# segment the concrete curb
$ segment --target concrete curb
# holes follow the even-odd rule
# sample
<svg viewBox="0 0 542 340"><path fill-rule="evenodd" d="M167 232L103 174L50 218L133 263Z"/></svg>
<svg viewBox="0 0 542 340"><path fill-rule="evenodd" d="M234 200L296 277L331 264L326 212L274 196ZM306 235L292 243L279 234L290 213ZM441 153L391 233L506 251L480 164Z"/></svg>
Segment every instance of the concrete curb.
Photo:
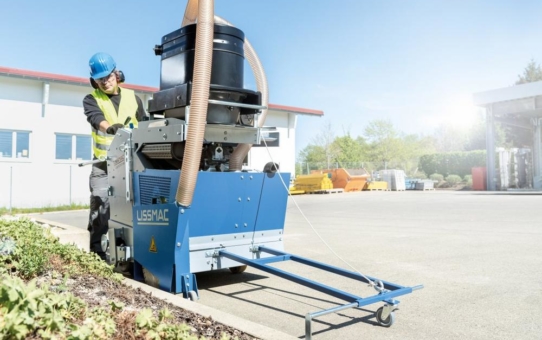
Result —
<svg viewBox="0 0 542 340"><path fill-rule="evenodd" d="M176 295L150 286L141 282L126 278L122 282L126 285L133 288L138 288L176 306L203 316L211 316L213 320L244 332L256 338L266 340L300 340L298 338L282 332L241 318L189 300L182 297L182 295Z"/></svg>

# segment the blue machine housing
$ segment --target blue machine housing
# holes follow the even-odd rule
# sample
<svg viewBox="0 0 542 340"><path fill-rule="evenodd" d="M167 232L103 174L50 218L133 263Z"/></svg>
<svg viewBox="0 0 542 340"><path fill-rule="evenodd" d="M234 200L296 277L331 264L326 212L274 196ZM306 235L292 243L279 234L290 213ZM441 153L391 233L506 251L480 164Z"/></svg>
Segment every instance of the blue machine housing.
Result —
<svg viewBox="0 0 542 340"><path fill-rule="evenodd" d="M166 291L187 295L190 291L198 292L194 273L243 265L235 260L218 256L219 250L224 250L246 258L254 258L260 255L252 250L259 245L265 245L271 249L283 250L282 240L288 194L278 173L236 172L199 172L192 204L189 208L179 206L174 202L180 175L180 170L158 170L148 169L143 172L134 172L133 183L134 193L133 220L135 279L143 280L143 269L154 277L157 287ZM290 174L281 173L284 183L289 183Z"/></svg>
<svg viewBox="0 0 542 340"><path fill-rule="evenodd" d="M385 304L375 312L377 323L388 328L394 323L398 302L395 298L423 288L422 284L411 287L396 284L284 252L282 242L288 193L283 184L289 182L290 174L239 172L199 172L191 207L182 207L176 204L175 197L180 175L180 170L148 170L133 173L134 202L133 209L134 278L145 281L163 290L175 293L181 293L188 298L197 298L198 292L195 273L204 271L248 265L263 271L344 300L346 304L307 314L305 318L305 339L312 340L312 319L348 308L357 308L381 301ZM379 293L363 297L285 271L270 265L282 261L292 261L372 285Z"/></svg>

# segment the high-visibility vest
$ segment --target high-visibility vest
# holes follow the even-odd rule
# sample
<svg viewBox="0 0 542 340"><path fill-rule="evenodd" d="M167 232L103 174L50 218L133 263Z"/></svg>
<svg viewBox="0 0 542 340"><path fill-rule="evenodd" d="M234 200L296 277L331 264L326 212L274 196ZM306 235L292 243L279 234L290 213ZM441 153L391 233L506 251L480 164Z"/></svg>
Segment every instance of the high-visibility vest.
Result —
<svg viewBox="0 0 542 340"><path fill-rule="evenodd" d="M110 125L117 124L124 124L127 118L131 117L130 124L131 122L136 129L138 125L136 115L138 108L135 92L132 90L125 88L121 88L121 98L118 111L118 115L113 104L108 96L104 92L99 89L94 90L91 94L96 100L99 107L104 114L105 118ZM93 148L94 156L99 159L105 159L107 155L107 151L114 137L113 136L92 127Z"/></svg>

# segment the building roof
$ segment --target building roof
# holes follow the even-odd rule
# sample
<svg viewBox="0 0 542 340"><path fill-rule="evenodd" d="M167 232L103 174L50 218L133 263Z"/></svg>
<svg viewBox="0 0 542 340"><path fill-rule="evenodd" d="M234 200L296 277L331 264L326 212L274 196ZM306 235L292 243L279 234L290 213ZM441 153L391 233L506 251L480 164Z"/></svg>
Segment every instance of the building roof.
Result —
<svg viewBox="0 0 542 340"><path fill-rule="evenodd" d="M473 96L473 101L475 105L479 106L483 106L499 102L542 96L542 81L533 82L497 89L476 93Z"/></svg>
<svg viewBox="0 0 542 340"><path fill-rule="evenodd" d="M55 82L71 84L75 85L88 86L89 84L89 79L80 77L62 75L42 72L4 67L0 66L0 76L12 77ZM270 102L269 106L269 110L288 112L297 114L323 116L324 115L323 111L311 109L288 106L272 104ZM143 93L151 94L159 91L159 88L139 85L124 83L123 86L130 89Z"/></svg>
<svg viewBox="0 0 542 340"><path fill-rule="evenodd" d="M519 85L477 93L473 94L473 101L475 105L485 107L490 107L494 116L505 116L529 118L530 117L542 117L542 81L538 81Z"/></svg>

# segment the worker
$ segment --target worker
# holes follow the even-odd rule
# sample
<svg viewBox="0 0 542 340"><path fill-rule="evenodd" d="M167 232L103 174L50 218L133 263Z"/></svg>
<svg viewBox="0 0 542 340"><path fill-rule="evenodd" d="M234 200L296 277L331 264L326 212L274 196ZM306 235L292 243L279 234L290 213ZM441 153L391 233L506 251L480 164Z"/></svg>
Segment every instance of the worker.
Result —
<svg viewBox="0 0 542 340"><path fill-rule="evenodd" d="M108 193L107 163L106 165L107 150L118 130L131 123L136 128L139 122L147 116L141 100L133 90L118 85L124 81L124 74L117 69L114 59L108 53L96 53L89 59L90 75L90 81L94 90L83 99L84 112L90 125L93 142L93 159L98 162L93 163L89 180L90 190L90 209L88 227L90 234L90 251L96 253L101 259L106 260L106 255L102 246L102 237L108 233L108 223L110 215Z"/></svg>

